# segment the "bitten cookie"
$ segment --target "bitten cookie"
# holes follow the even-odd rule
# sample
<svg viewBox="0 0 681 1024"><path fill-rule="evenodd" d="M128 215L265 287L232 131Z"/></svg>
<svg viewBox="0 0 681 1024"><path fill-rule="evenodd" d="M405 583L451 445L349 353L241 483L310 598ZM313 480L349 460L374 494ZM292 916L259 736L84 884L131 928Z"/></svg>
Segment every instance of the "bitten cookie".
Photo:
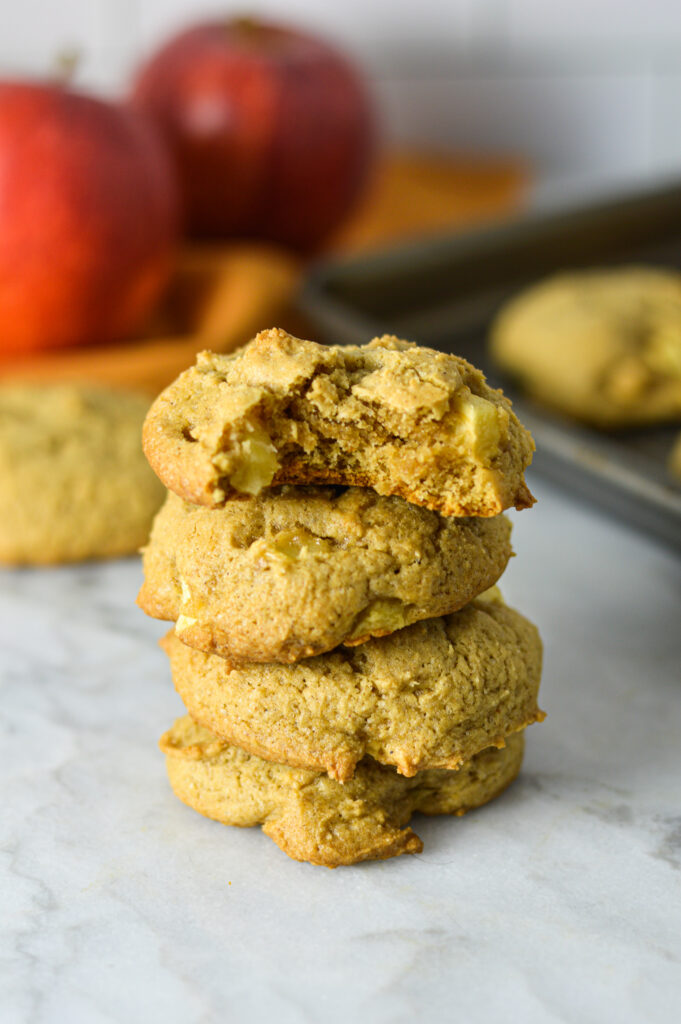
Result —
<svg viewBox="0 0 681 1024"><path fill-rule="evenodd" d="M292 859L332 867L420 852L424 845L411 828L405 828L413 813L460 815L493 799L509 785L519 772L523 753L523 734L512 736L504 749L485 750L456 771L424 771L409 780L367 758L359 765L353 779L343 785L323 774L266 762L225 743L184 716L160 739L171 785L178 798L202 814L226 824L245 827L261 824L265 833Z"/></svg>
<svg viewBox="0 0 681 1024"><path fill-rule="evenodd" d="M57 563L135 553L147 539L153 517L163 500L163 489L147 465L141 447L141 427L150 401L141 395L87 386L3 385L0 389L0 562L13 565Z"/></svg>
<svg viewBox="0 0 681 1024"><path fill-rule="evenodd" d="M171 493L155 521L144 555L145 580L137 601L146 614L176 622L176 634L185 644L229 658L230 662L291 662L330 650L341 643L354 644L389 633L421 619L442 615L460 608L498 580L511 554L509 521L502 516L485 519L445 518L396 497L384 498L369 490L286 486L213 510L187 504Z"/></svg>
<svg viewBox="0 0 681 1024"><path fill-rule="evenodd" d="M175 687L192 717L222 738L262 758L299 767L323 770L341 782L352 777L356 764L367 754L380 763L393 765L406 777L428 768L456 769L486 746L502 746L507 736L544 717L536 705L541 671L541 643L535 626L499 600L480 598L448 617L429 619L357 647L344 648L290 665L249 665L233 669L225 659L190 649L170 633L161 643L169 656Z"/></svg>
<svg viewBox="0 0 681 1024"><path fill-rule="evenodd" d="M671 271L641 267L622 267L609 270L592 270L558 275L526 290L504 307L492 327L491 344L494 361L521 383L531 395L562 412L596 426L607 428L650 423L681 418L681 274Z"/></svg>
<svg viewBox="0 0 681 1024"><path fill-rule="evenodd" d="M396 495L446 515L492 516L508 507L526 508L534 501L522 477L535 449L530 435L520 424L503 394L488 387L481 372L457 357L385 336L364 347L328 347L292 337L282 330L262 331L251 344L232 356L205 353L154 402L144 426L144 448L150 463L166 486L190 502L217 507L238 493L256 494L272 483L316 483L367 486L383 495Z"/></svg>

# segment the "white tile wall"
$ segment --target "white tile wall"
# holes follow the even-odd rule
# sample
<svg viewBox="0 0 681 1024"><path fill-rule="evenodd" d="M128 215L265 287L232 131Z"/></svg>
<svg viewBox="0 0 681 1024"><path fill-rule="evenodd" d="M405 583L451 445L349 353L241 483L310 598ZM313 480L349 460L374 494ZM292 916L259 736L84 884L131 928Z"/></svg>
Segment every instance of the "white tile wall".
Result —
<svg viewBox="0 0 681 1024"><path fill-rule="evenodd" d="M681 4L677 0L567 0L506 0L509 38L513 42L555 41L562 47L568 47L579 41L599 40L606 46L615 46L621 39L630 39L638 43L681 38Z"/></svg>
<svg viewBox="0 0 681 1024"><path fill-rule="evenodd" d="M681 69L676 73L655 75L651 123L651 141L654 164L666 171L678 170L681 176Z"/></svg>
<svg viewBox="0 0 681 1024"><path fill-rule="evenodd" d="M408 40L418 49L442 35L453 41L468 38L475 19L475 9L486 7L486 0L429 0L416 4L411 0L251 0L247 3L230 0L209 4L193 3L189 0L137 0L140 11L140 41L143 46L153 45L160 35L186 21L187 11L230 11L243 14L245 10L315 28L369 61L397 41Z"/></svg>
<svg viewBox="0 0 681 1024"><path fill-rule="evenodd" d="M624 167L645 175L652 167L652 129L651 106L654 79L649 75L615 76L582 75L552 77L546 74L504 76L483 74L458 77L454 83L443 78L379 82L379 93L392 136L445 145L454 142L488 153L501 150L520 154L529 153L547 173L573 175L588 168L598 175Z"/></svg>
<svg viewBox="0 0 681 1024"><path fill-rule="evenodd" d="M681 0L391 0L227 0L204 3L199 0L0 0L0 73L49 73L60 50L78 48L82 55L80 81L107 91L120 90L136 60L182 24L208 14L254 12L306 25L334 39L356 57L372 78L388 133L396 139L469 150L520 152L549 174L629 177L681 171Z"/></svg>
<svg viewBox="0 0 681 1024"><path fill-rule="evenodd" d="M48 6L40 0L27 0L17 3L4 1L0 5L0 63L11 72L25 68L32 70L50 69L59 51L77 46L88 46L93 54L99 55L106 43L105 34L106 5L99 3L86 4L81 0L62 0L57 4Z"/></svg>

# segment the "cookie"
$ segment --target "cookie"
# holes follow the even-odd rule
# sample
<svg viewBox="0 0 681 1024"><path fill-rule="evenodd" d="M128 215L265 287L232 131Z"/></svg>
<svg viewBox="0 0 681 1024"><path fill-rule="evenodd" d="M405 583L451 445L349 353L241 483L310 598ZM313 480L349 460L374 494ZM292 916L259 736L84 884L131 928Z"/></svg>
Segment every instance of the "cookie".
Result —
<svg viewBox="0 0 681 1024"><path fill-rule="evenodd" d="M518 775L523 755L523 734L511 736L505 748L482 751L457 771L424 771L409 779L368 759L358 765L354 778L343 785L321 773L269 763L224 742L186 717L179 719L161 740L171 786L178 798L202 814L228 825L248 827L260 824L267 835L293 859L331 867L422 852L423 843L407 824L413 813L461 815L499 795Z"/></svg>
<svg viewBox="0 0 681 1024"><path fill-rule="evenodd" d="M221 737L262 758L304 768L323 770L342 782L352 777L356 764L367 754L380 763L395 766L405 777L430 768L456 769L485 747L502 745L506 736L543 717L536 704L541 672L541 642L534 626L500 600L480 598L451 616L426 620L384 637L353 648L344 648L290 665L250 665L234 668L224 659L188 648L171 633L161 642L169 657L175 686L192 718Z"/></svg>
<svg viewBox="0 0 681 1024"><path fill-rule="evenodd" d="M156 519L144 555L145 580L137 602L151 616L176 622L176 634L185 644L229 658L230 662L291 662L327 651L342 643L355 644L391 632L421 619L451 613L497 582L511 556L509 521L503 516L481 519L446 518L396 497L381 497L371 490L284 486L215 510L189 504L171 493Z"/></svg>
<svg viewBox="0 0 681 1024"><path fill-rule="evenodd" d="M58 563L128 554L137 551L146 540L154 516L163 500L164 491L145 461L141 446L141 428L150 400L134 393L82 386L16 385L0 386L0 562L13 565Z"/></svg>
<svg viewBox="0 0 681 1024"><path fill-rule="evenodd" d="M597 427L609 428L652 423L681 418L681 275L675 272L642 267L622 267L609 270L593 270L557 275L525 291L503 308L492 327L491 351L496 363L519 381L527 392L547 405Z"/></svg>
<svg viewBox="0 0 681 1024"><path fill-rule="evenodd" d="M488 387L482 374L462 359L390 337L377 338L367 346L329 347L291 337L283 330L262 331L247 347L231 355L205 353L154 402L144 426L144 448L151 465L168 488L188 501L213 507L240 493L258 494L266 485L315 483L366 486L383 495L397 495L448 516L492 516L509 507L528 508L534 501L522 477L535 448L528 432L521 426L503 394Z"/></svg>

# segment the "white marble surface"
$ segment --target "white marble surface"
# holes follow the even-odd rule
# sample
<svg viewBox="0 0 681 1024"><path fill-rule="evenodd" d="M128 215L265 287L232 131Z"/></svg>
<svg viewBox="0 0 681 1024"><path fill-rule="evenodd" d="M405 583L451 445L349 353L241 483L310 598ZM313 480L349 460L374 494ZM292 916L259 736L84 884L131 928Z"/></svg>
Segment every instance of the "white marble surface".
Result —
<svg viewBox="0 0 681 1024"><path fill-rule="evenodd" d="M534 480L541 504L516 517L515 558L505 580L505 596L539 623L547 646L542 698L548 719L529 731L525 773L500 801L461 820L416 820L427 849L422 856L332 871L291 862L258 830L231 830L201 818L172 798L155 740L181 709L156 641L164 625L146 620L133 604L141 573L136 562L0 574L2 677L2 959L0 1015L1 1024L256 1021L310 1024L318 1022L489 1021L671 1024L681 1018L681 566L674 557Z"/></svg>

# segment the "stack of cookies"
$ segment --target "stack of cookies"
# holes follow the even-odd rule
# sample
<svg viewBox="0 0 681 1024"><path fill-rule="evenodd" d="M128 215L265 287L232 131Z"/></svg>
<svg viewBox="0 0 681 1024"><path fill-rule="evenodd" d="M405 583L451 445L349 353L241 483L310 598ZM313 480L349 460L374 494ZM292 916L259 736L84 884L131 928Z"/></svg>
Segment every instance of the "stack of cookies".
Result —
<svg viewBox="0 0 681 1024"><path fill-rule="evenodd" d="M144 552L145 581L137 601L147 614L176 623L163 642L176 687L189 712L161 740L173 789L184 803L228 825L258 825L293 858L333 866L421 851L423 843L407 825L413 812L459 815L496 797L518 774L523 752L523 728L543 716L537 705L542 649L535 626L504 604L495 586L511 555L510 528L502 509L528 507L534 502L522 478L534 445L502 394L489 388L480 372L456 357L385 336L364 347L326 347L270 329L232 356L205 353L156 400L146 419L143 444L150 463L170 492Z"/></svg>

